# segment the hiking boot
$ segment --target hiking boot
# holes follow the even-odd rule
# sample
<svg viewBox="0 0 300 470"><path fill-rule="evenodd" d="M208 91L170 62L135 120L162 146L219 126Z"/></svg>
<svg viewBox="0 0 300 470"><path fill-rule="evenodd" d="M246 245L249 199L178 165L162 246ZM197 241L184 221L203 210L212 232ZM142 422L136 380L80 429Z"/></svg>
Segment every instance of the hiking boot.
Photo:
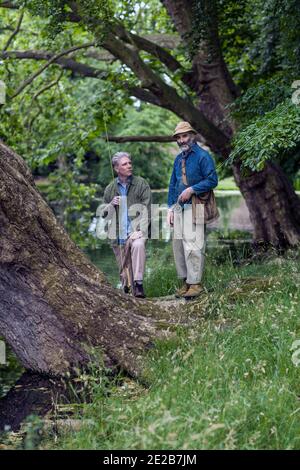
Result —
<svg viewBox="0 0 300 470"><path fill-rule="evenodd" d="M186 281L184 281L182 287L176 290L175 295L176 299L177 298L183 297L186 292L187 292L189 288L189 284L186 283Z"/></svg>
<svg viewBox="0 0 300 470"><path fill-rule="evenodd" d="M143 289L143 285L136 282L134 284L134 296L138 298L145 298L145 294Z"/></svg>
<svg viewBox="0 0 300 470"><path fill-rule="evenodd" d="M200 284L191 284L189 287L189 288L185 294L182 296L186 299L189 299L197 297L202 293L204 289L202 285Z"/></svg>
<svg viewBox="0 0 300 470"><path fill-rule="evenodd" d="M129 286L125 286L124 285L123 290L125 294L129 294L130 293L130 289Z"/></svg>

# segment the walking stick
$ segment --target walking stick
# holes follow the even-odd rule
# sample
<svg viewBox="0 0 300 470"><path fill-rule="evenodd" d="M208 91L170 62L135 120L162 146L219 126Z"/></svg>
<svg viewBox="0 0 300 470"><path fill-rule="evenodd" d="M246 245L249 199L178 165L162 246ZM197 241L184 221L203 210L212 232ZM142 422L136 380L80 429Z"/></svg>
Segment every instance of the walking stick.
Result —
<svg viewBox="0 0 300 470"><path fill-rule="evenodd" d="M122 271L125 273L128 285L131 289L131 293L134 294L134 283L133 274L132 263L131 250L132 240L128 239L126 242L124 250L124 254L122 262Z"/></svg>

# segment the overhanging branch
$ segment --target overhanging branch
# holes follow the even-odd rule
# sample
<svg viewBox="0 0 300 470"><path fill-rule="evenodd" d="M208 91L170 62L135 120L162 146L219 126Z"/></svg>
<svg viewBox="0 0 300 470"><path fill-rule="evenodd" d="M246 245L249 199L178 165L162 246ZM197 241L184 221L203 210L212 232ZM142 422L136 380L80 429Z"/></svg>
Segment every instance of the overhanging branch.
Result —
<svg viewBox="0 0 300 470"><path fill-rule="evenodd" d="M141 83L141 88L145 90L157 99L157 104L173 112L185 120L189 121L194 128L203 136L214 151L224 154L228 153L229 139L218 127L205 117L203 113L192 104L178 94L175 88L171 87L142 60L137 49L130 48L122 41L111 33L109 33L103 42L103 47L108 50L123 63L127 65L139 79Z"/></svg>
<svg viewBox="0 0 300 470"><path fill-rule="evenodd" d="M107 140L111 142L121 143L132 142L149 142L168 143L175 142L175 139L171 136L152 135L150 136L111 136L103 137Z"/></svg>
<svg viewBox="0 0 300 470"><path fill-rule="evenodd" d="M129 32L120 24L115 26L115 31L118 37L126 43L131 44L135 46L139 49L149 53L160 60L164 64L173 72L178 70L183 69L180 63L165 49L159 45L147 39L137 35Z"/></svg>
<svg viewBox="0 0 300 470"><path fill-rule="evenodd" d="M62 57L54 58L55 54L51 52L38 50L30 50L28 51L0 51L0 59L20 59L24 60L29 59L40 61L40 60L44 60L48 61L52 58L55 59L51 62L59 65L63 68L69 70L82 76L87 77L102 79L106 78L107 72L100 70L96 68L67 57Z"/></svg>
<svg viewBox="0 0 300 470"><path fill-rule="evenodd" d="M78 50L83 48L87 48L95 45L95 43L88 43L86 44L81 45L77 46L74 46L66 50L62 51L57 54L56 54L49 59L46 64L45 64L37 71L29 77L20 85L16 91L12 96L11 99L15 98L18 95L30 84L34 81L37 76L38 76L57 59L72 52L74 52Z"/></svg>
<svg viewBox="0 0 300 470"><path fill-rule="evenodd" d="M16 9L20 8L13 2L9 1L2 1L4 2L0 2L0 8Z"/></svg>
<svg viewBox="0 0 300 470"><path fill-rule="evenodd" d="M7 50L10 45L14 39L17 34L19 33L23 19L24 15L24 11L22 11L18 21L15 29L9 38L3 49L3 51Z"/></svg>

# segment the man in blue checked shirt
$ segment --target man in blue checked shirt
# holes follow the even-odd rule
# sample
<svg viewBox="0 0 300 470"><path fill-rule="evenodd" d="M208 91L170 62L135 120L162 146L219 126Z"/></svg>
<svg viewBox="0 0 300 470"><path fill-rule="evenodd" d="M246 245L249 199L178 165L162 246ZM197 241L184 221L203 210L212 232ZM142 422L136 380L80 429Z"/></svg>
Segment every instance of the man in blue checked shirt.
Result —
<svg viewBox="0 0 300 470"><path fill-rule="evenodd" d="M126 152L117 152L112 158L112 165L117 176L105 189L104 194L104 204L100 211L100 216L111 222L108 226L107 232L120 270L120 278L124 292L129 293L131 288L133 295L144 299L145 295L143 288L143 280L145 268L146 256L145 248L149 230L151 210L151 192L149 184L141 177L133 175L133 168L130 154ZM132 276L128 275L131 270ZM136 212L140 213L138 218Z"/></svg>
<svg viewBox="0 0 300 470"><path fill-rule="evenodd" d="M203 234L201 244L199 240L191 241L190 232L184 230L182 226L193 219L187 215L192 213L192 194L200 195L209 191L217 186L218 180L213 159L208 152L198 146L195 140L196 132L188 122L181 122L177 125L173 135L176 139L181 152L176 158L174 162L173 171L170 180L168 198L168 222L171 227L180 228L181 237L173 236L173 250L178 278L182 280L183 284L181 288L177 290L176 296L188 299L196 297L201 293L203 289L201 282L204 266L206 238L206 226L202 225L202 230ZM192 230L197 230L194 223Z"/></svg>

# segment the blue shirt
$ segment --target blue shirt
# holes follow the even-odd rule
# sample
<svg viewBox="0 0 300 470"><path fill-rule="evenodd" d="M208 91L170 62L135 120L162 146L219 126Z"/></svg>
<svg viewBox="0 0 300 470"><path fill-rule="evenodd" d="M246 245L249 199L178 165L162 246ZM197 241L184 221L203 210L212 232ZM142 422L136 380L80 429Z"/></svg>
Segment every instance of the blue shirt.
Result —
<svg viewBox="0 0 300 470"><path fill-rule="evenodd" d="M129 185L131 178L125 183L121 182L118 177L117 180L118 188L121 196L120 209L120 220L119 231L118 244L125 244L128 236L131 231L132 227L131 225L131 221L128 215L127 196Z"/></svg>
<svg viewBox="0 0 300 470"><path fill-rule="evenodd" d="M171 176L169 185L168 202L169 207L173 206L177 201L180 194L188 187L192 187L196 195L206 192L216 187L218 183L218 179L215 167L215 164L210 154L206 151L194 143L187 155L182 152L177 156L174 162L173 171ZM185 185L182 181L182 158L186 158L186 173L188 185ZM185 203L186 204L191 204L191 199Z"/></svg>

